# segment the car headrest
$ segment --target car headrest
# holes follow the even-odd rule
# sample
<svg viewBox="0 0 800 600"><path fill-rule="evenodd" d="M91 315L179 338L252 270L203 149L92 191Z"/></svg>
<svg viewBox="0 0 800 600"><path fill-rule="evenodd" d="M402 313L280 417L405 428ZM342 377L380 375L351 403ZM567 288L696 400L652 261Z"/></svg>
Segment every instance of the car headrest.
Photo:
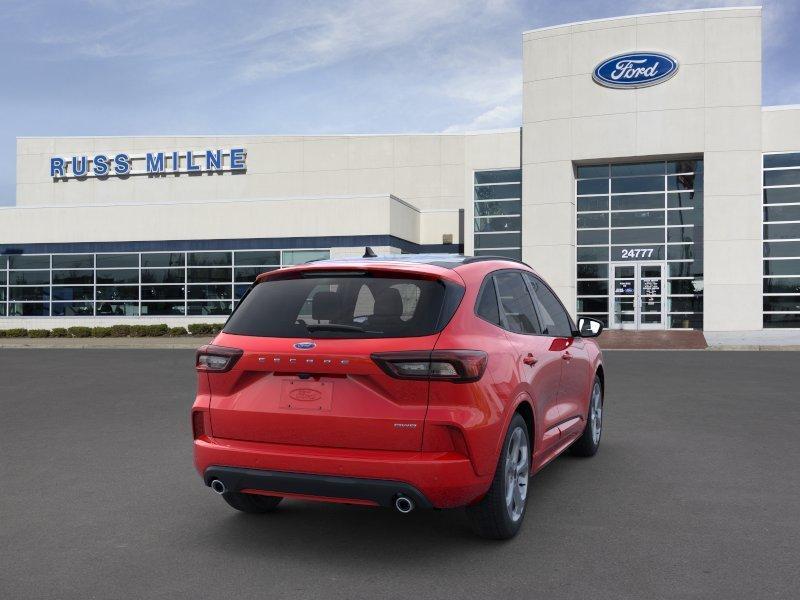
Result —
<svg viewBox="0 0 800 600"><path fill-rule="evenodd" d="M395 288L386 288L377 294L375 299L373 316L388 317L400 317L403 313L403 302L400 292Z"/></svg>
<svg viewBox="0 0 800 600"><path fill-rule="evenodd" d="M319 291L312 297L312 318L317 321L322 320L335 320L341 315L341 296L337 292L323 291Z"/></svg>

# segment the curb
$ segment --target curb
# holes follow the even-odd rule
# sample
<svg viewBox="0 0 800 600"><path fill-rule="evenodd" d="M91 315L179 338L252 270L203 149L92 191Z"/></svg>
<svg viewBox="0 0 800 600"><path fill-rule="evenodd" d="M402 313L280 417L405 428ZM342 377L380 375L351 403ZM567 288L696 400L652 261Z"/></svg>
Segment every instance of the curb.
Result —
<svg viewBox="0 0 800 600"><path fill-rule="evenodd" d="M203 335L189 338L52 338L0 338L0 349L195 349L210 342L212 338L208 338Z"/></svg>

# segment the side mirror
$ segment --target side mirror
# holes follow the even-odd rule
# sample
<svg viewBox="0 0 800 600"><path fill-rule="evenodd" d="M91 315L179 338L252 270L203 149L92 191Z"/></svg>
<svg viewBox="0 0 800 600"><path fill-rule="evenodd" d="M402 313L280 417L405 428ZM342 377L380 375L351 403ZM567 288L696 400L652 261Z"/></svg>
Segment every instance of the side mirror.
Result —
<svg viewBox="0 0 800 600"><path fill-rule="evenodd" d="M602 322L596 319L585 317L578 318L578 330L581 337L590 338L599 336L604 327Z"/></svg>

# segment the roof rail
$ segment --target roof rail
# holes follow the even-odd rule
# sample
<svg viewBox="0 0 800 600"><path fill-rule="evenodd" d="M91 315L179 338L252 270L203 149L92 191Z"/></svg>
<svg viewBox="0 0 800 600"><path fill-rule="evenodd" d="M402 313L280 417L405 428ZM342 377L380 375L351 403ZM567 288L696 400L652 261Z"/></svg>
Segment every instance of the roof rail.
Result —
<svg viewBox="0 0 800 600"><path fill-rule="evenodd" d="M463 264L468 264L478 262L493 260L503 260L518 263L530 268L533 268L523 261L503 256L495 255L482 255L480 256L476 256L466 257L462 263Z"/></svg>

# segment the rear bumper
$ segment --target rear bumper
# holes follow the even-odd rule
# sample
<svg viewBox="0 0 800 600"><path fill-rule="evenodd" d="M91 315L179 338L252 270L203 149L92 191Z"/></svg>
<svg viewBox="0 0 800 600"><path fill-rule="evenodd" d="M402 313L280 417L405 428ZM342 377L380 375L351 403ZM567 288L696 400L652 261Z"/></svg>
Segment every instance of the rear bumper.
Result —
<svg viewBox="0 0 800 600"><path fill-rule="evenodd" d="M207 485L215 478L222 480L226 487L234 491L249 490L317 497L323 499L354 500L391 507L397 494L402 493L415 500L419 507L449 508L471 504L482 497L489 487L490 478L477 476L468 457L454 452L405 452L327 448L250 442L203 437L194 441L195 466Z"/></svg>
<svg viewBox="0 0 800 600"><path fill-rule="evenodd" d="M420 491L408 484L396 481L282 472L228 467L212 466L205 470L204 479L207 486L215 479L223 482L227 490L238 492L266 492L296 496L307 496L339 500L353 500L385 507L392 507L397 496L401 494L412 499L418 508L432 508L431 504Z"/></svg>

